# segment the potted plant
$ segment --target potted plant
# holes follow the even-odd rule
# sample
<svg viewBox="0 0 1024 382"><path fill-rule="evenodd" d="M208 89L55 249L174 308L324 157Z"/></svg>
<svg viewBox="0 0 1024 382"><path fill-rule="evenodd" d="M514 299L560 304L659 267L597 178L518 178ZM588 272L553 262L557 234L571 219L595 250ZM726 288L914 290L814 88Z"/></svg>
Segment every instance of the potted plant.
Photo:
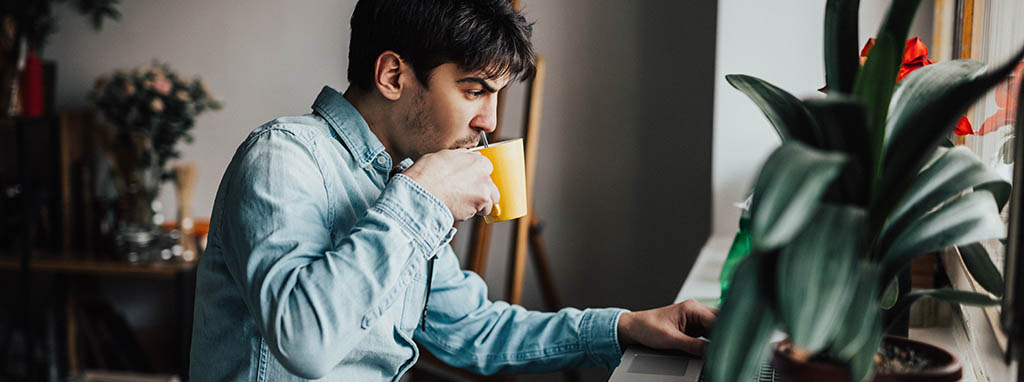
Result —
<svg viewBox="0 0 1024 382"><path fill-rule="evenodd" d="M712 334L704 370L711 381L738 381L754 374L770 352L765 351L773 331L782 330L788 337L776 350L776 364L783 373L792 369L835 374L814 374L813 380L863 380L872 374L887 325L917 298L930 297L961 304L992 305L1002 293L1001 276L978 241L1005 237L1006 229L998 213L1008 199L1010 185L988 169L968 149L950 146L946 137L969 106L1008 76L1024 56L1024 49L1006 63L988 71L984 64L968 60L941 62L915 70L897 84L907 34L920 0L894 0L862 67L858 57L856 0L827 0L824 53L828 96L801 100L761 79L742 75L727 75L728 82L751 98L766 115L784 143L769 156L755 182L750 210L750 256L738 265ZM969 271L991 295L948 289L909 291L898 288L897 277L917 256L957 245ZM882 353L930 353L917 345L894 339L881 348ZM901 379L901 372L876 374L875 380ZM915 373L917 379L937 369Z"/></svg>

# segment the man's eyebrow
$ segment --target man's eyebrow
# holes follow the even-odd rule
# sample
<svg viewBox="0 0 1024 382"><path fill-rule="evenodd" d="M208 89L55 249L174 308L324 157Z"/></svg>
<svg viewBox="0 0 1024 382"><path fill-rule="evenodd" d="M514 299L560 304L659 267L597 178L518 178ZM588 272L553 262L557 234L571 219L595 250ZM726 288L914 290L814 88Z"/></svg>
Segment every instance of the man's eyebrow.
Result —
<svg viewBox="0 0 1024 382"><path fill-rule="evenodd" d="M455 81L458 83L465 83L469 82L476 83L482 86L487 92L492 93L496 92L496 90L486 82L483 78L477 77L466 77Z"/></svg>

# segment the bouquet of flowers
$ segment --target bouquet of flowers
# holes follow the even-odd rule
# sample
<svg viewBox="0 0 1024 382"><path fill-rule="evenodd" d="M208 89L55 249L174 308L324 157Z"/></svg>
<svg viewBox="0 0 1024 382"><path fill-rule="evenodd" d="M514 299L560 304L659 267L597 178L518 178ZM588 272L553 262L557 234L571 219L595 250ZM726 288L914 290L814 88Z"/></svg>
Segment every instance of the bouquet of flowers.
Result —
<svg viewBox="0 0 1024 382"><path fill-rule="evenodd" d="M141 151L139 160L143 163L154 163L162 169L167 160L181 156L175 145L182 139L191 144L193 138L190 132L198 115L208 110L221 109L221 103L212 96L200 78L189 79L178 75L167 64L155 62L151 65L145 65L132 70L120 70L98 78L90 95L90 99L103 118L118 128L118 136L142 141L150 147Z"/></svg>

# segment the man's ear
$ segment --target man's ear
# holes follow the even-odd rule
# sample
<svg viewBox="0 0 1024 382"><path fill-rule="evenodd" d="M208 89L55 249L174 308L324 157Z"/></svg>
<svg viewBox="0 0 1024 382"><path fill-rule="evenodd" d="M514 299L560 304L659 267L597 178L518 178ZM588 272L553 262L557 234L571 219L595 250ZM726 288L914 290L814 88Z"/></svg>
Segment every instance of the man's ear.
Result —
<svg viewBox="0 0 1024 382"><path fill-rule="evenodd" d="M384 97L390 100L394 101L400 98L403 88L403 70L407 70L408 66L403 65L403 61L399 55L392 51L388 50L381 53L377 58L374 68L374 81L377 88ZM410 73L404 73L407 77Z"/></svg>

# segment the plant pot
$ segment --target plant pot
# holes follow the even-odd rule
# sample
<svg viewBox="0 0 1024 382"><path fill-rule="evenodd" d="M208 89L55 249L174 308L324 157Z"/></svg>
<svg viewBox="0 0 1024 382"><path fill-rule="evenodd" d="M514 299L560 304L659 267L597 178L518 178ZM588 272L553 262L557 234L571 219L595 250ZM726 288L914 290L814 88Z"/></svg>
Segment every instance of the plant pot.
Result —
<svg viewBox="0 0 1024 382"><path fill-rule="evenodd" d="M791 381L820 381L849 382L850 378L845 366L841 364L809 360L801 360L794 356L791 342L787 339L780 342L775 348L772 365L776 370L778 377L778 381L788 382Z"/></svg>
<svg viewBox="0 0 1024 382"><path fill-rule="evenodd" d="M901 337L887 336L883 339L882 348L892 347L910 351L928 361L929 367L914 371L877 371L872 380L878 382L912 381L917 382L953 382L962 380L962 367L958 358L951 353L939 347L923 342ZM772 363L778 374L780 381L826 381L848 382L850 378L844 365L837 363L801 360L794 357L791 343L785 339L776 346ZM880 358L876 355L876 364Z"/></svg>

